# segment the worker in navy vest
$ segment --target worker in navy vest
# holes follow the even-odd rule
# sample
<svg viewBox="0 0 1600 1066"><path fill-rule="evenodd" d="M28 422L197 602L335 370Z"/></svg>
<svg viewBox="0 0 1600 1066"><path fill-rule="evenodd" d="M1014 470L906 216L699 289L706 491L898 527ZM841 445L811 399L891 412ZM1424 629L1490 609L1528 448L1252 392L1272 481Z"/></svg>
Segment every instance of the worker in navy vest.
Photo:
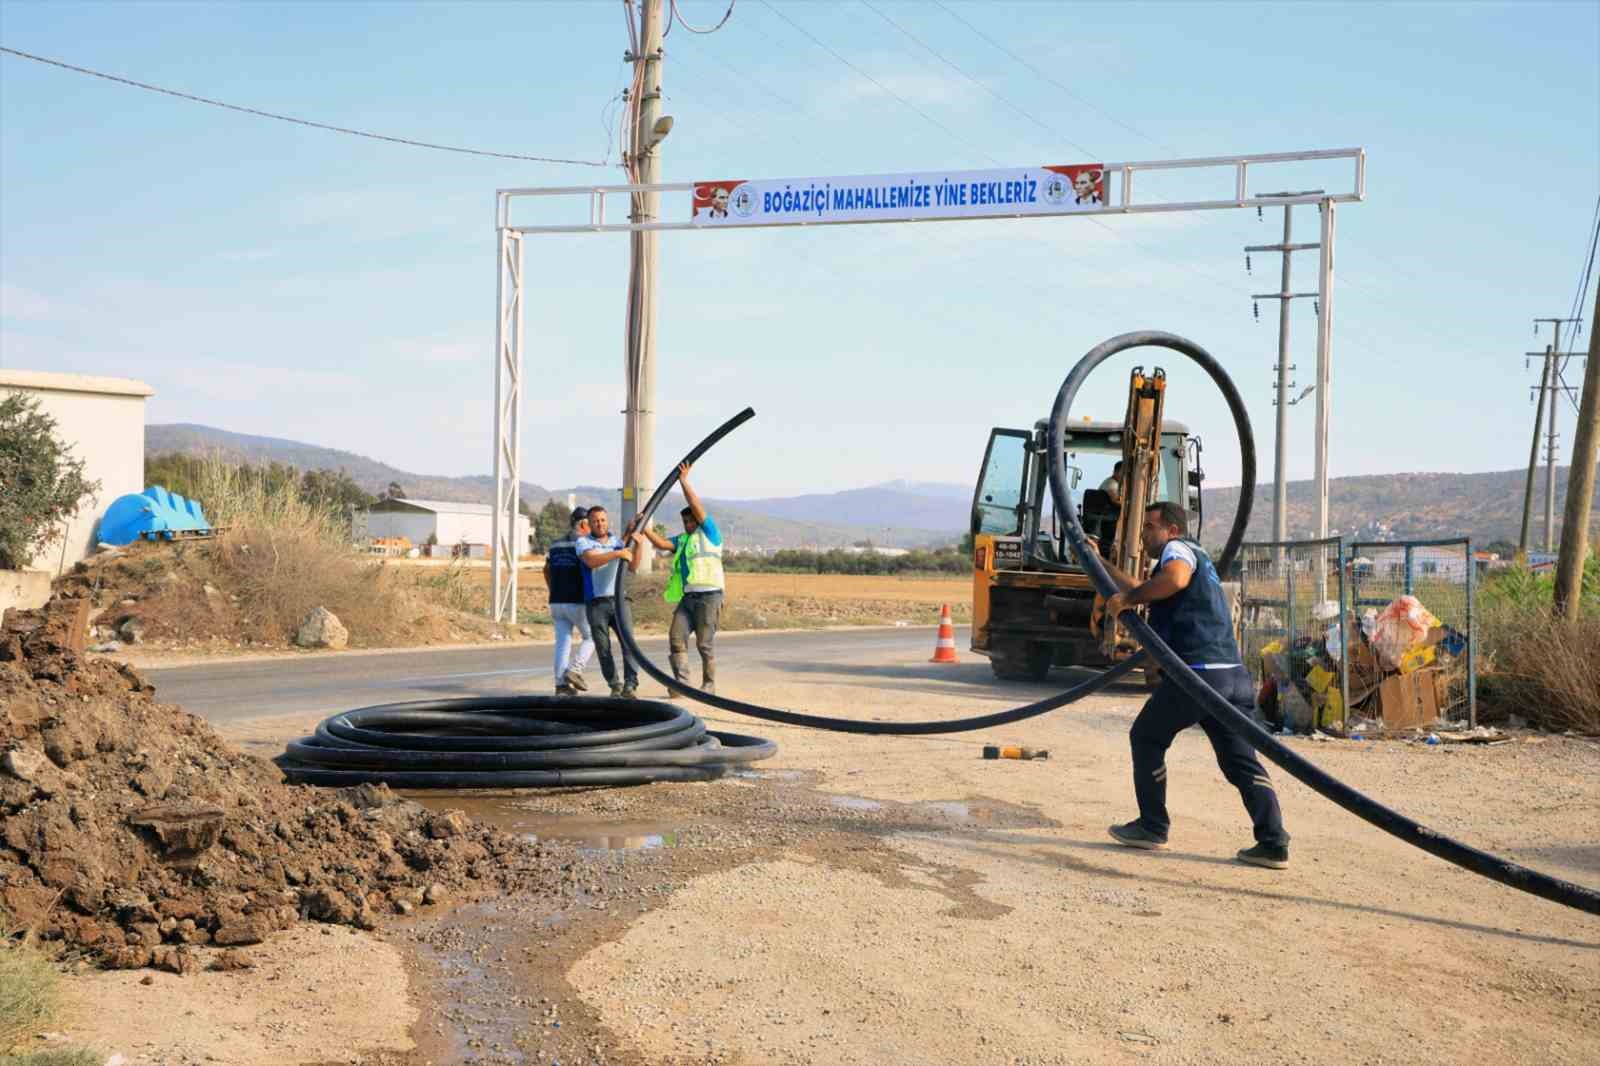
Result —
<svg viewBox="0 0 1600 1066"><path fill-rule="evenodd" d="M1121 590L1106 601L1106 618L1115 618L1128 608L1146 604L1151 628L1216 692L1249 717L1254 715L1254 685L1240 658L1229 609L1217 571L1198 543L1188 538L1185 509L1169 501L1148 506L1140 529L1145 552L1159 560L1149 579L1140 584L1113 566L1107 566ZM1164 679L1137 717L1130 731L1135 791L1140 818L1108 829L1111 836L1125 846L1149 850L1165 848L1171 823L1166 806L1167 767L1164 756L1177 734L1197 723L1206 732L1224 776L1240 793L1253 824L1256 845L1236 853L1240 862L1280 870L1288 865L1288 840L1273 784L1247 741L1208 715L1169 679Z"/></svg>
<svg viewBox="0 0 1600 1066"><path fill-rule="evenodd" d="M714 643L724 597L723 540L720 530L687 480L689 464L679 466L679 482L687 505L680 512L685 532L669 540L649 529L643 534L659 550L672 552L671 571L662 597L675 607L669 630L669 660L676 680L683 689L691 685L688 655L688 637L692 630L702 663L702 690L715 693L716 665Z"/></svg>

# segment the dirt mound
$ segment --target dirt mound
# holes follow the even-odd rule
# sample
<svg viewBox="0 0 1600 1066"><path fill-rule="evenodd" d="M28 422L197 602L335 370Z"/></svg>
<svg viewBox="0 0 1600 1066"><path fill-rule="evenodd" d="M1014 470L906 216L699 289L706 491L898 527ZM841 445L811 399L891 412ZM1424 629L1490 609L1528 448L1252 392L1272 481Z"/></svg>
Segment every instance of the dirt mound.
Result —
<svg viewBox="0 0 1600 1066"><path fill-rule="evenodd" d="M57 595L91 600L91 645L139 643L161 648L228 650L289 647L293 634L309 612L319 606L332 611L348 628L351 647L406 646L488 639L499 629L482 616L481 600L463 601L460 576L448 571L414 572L352 554L313 539L237 530L212 539L172 542L138 542L84 559L54 583Z"/></svg>
<svg viewBox="0 0 1600 1066"><path fill-rule="evenodd" d="M579 877L567 855L473 823L459 812L434 813L379 786L333 791L286 785L274 763L235 750L202 719L154 699L152 687L131 667L82 657L85 601L58 599L39 612L9 612L0 631L0 903L11 924L84 950L109 967L158 966L182 973L202 965L199 948L247 945L304 918L370 928L379 918L449 897L512 889L557 888ZM217 959L222 966L243 964L235 951Z"/></svg>

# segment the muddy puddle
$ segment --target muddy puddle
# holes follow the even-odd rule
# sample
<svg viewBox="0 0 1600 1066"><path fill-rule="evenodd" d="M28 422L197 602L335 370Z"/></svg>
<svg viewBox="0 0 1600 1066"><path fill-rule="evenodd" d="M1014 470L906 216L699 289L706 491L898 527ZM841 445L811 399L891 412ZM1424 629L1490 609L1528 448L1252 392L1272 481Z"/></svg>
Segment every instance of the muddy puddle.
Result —
<svg viewBox="0 0 1600 1066"><path fill-rule="evenodd" d="M458 809L474 821L489 824L532 842L546 841L569 845L586 852L637 851L676 847L680 842L682 827L674 822L626 818L615 820L596 817L589 813L563 814L535 808L514 793L491 794L430 792L415 794L411 798L434 810Z"/></svg>

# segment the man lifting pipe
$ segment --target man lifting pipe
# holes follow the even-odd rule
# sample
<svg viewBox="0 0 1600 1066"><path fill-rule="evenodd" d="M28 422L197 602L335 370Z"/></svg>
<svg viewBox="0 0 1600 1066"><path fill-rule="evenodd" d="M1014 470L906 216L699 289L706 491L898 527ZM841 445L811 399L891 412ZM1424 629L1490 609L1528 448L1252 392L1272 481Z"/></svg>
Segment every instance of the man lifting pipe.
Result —
<svg viewBox="0 0 1600 1066"><path fill-rule="evenodd" d="M1108 562L1106 567L1121 590L1106 601L1105 618L1114 619L1129 607L1148 605L1150 626L1212 689L1248 716L1254 713L1253 683L1241 660L1228 607L1216 569L1199 544L1187 537L1187 512L1174 502L1166 501L1148 506L1140 530L1146 554L1159 560L1149 579L1141 584ZM1210 717L1169 679L1164 679L1137 717L1130 731L1135 792L1141 815L1133 821L1109 827L1109 833L1120 845L1147 850L1165 848L1171 823L1166 804L1167 769L1164 756L1177 734L1197 723L1206 732L1226 779L1238 789L1254 826L1256 845L1236 853L1240 862L1275 869L1288 867L1288 840L1273 784L1247 740Z"/></svg>

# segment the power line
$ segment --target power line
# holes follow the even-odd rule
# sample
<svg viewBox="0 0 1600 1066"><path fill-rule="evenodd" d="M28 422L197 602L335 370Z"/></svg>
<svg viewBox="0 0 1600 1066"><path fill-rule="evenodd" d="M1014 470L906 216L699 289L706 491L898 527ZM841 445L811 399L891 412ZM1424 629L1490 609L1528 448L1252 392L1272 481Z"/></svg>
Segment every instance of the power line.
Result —
<svg viewBox="0 0 1600 1066"><path fill-rule="evenodd" d="M963 69L916 36L868 0L858 1L897 31L961 76L972 83L1009 108L1047 132L1059 137L1068 145L1089 156L1095 155L1093 151L1073 141L1064 134L1001 95L977 78L969 74Z"/></svg>
<svg viewBox="0 0 1600 1066"><path fill-rule="evenodd" d="M1177 151L1168 145L1140 132L1075 92L1069 87L1034 66L1011 49L988 35L979 28L957 13L940 0L931 0L935 5L966 27L974 34L1070 98L1113 122L1120 127L1163 150L1176 155Z"/></svg>
<svg viewBox="0 0 1600 1066"><path fill-rule="evenodd" d="M498 152L445 145L363 131L266 111L207 98L146 83L6 47L0 46L2 53L113 82L210 106L332 132L409 146L469 155L555 164L596 167L608 167L608 163L599 161Z"/></svg>
<svg viewBox="0 0 1600 1066"><path fill-rule="evenodd" d="M685 21L678 9L677 0L669 0L670 9L672 20L689 32L696 34L712 34L724 27L731 17L737 0L730 0L727 9L721 19L716 25L706 29L696 28Z"/></svg>
<svg viewBox="0 0 1600 1066"><path fill-rule="evenodd" d="M869 73L846 58L782 12L768 0L758 0L765 7L835 59L940 130L952 139L997 166L1003 165L999 160L963 138L948 126L887 86Z"/></svg>

